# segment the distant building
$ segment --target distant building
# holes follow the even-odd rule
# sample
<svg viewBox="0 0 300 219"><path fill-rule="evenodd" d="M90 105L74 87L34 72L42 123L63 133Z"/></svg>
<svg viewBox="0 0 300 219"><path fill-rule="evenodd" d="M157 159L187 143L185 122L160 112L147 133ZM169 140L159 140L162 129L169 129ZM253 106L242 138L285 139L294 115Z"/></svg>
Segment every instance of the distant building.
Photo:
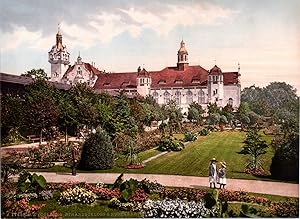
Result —
<svg viewBox="0 0 300 219"><path fill-rule="evenodd" d="M86 83L90 86L93 87L97 79L97 75L101 73L100 71L90 64L83 62L79 54L77 60L74 65L70 65L69 59L70 55L67 50L66 46L62 46L62 35L59 29L56 35L56 43L51 49L48 53L48 60L51 65L51 81L56 82L73 85L77 83Z"/></svg>
<svg viewBox="0 0 300 219"><path fill-rule="evenodd" d="M240 66L236 72L223 72L216 64L211 70L207 70L199 65L190 66L188 59L189 55L185 47L184 41L182 39L177 55L177 65L173 67L166 67L159 71L148 71L139 67L136 72L112 73L107 73L100 71L91 64L82 62L80 55L78 56L77 60L73 66L69 65L69 54L67 51L66 46L62 46L62 37L59 30L56 36L56 45L54 45L49 53L49 61L51 64L51 80L72 85L72 84L85 82L90 86L94 88L96 92L106 92L114 94L123 90L129 95L139 95L144 96L151 95L159 105L166 104L172 99L181 107L183 112L188 112L189 103L196 102L206 108L208 103L217 103L218 106L222 107L228 104L232 105L236 110L240 103L240 99L241 87L239 78L240 74Z"/></svg>

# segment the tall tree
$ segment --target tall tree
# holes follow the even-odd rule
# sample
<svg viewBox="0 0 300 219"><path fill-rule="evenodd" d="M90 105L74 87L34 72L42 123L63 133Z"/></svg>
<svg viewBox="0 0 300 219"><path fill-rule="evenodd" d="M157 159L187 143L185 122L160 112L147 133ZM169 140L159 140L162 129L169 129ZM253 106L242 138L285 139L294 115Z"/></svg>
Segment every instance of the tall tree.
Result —
<svg viewBox="0 0 300 219"><path fill-rule="evenodd" d="M261 167L259 159L260 156L266 153L266 148L267 150L268 146L265 141L261 139L261 136L259 136L256 129L249 129L247 133L246 139L245 139L243 148L241 152L239 153L243 154L247 154L251 156L252 160L251 164L250 162L250 167L256 169L257 169L260 167Z"/></svg>
<svg viewBox="0 0 300 219"><path fill-rule="evenodd" d="M46 75L48 74L43 70L45 69L33 69L29 71L28 71L23 74L21 74L21 76L32 77L30 78L36 79L47 80L50 78Z"/></svg>

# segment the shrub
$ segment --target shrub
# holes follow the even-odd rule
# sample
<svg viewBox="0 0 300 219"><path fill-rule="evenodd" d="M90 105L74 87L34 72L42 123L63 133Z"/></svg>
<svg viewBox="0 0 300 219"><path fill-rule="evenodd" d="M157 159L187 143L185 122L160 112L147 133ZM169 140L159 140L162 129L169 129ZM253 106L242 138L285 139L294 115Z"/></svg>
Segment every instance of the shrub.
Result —
<svg viewBox="0 0 300 219"><path fill-rule="evenodd" d="M58 201L61 204L66 204L78 203L89 204L93 203L96 199L97 196L92 192L80 187L76 186L75 188L71 189L69 189L61 193L59 198Z"/></svg>
<svg viewBox="0 0 300 219"><path fill-rule="evenodd" d="M204 204L203 202L197 203L193 201L192 202L188 202L178 199L174 200L152 201L151 200L147 201L143 207L144 213L144 217L147 218L173 218L173 217L177 218L200 217L216 217L218 213L218 209L217 208L213 208L212 210L205 208Z"/></svg>
<svg viewBox="0 0 300 219"><path fill-rule="evenodd" d="M206 192L202 190L193 189L187 188L177 188L175 189L168 189L162 190L159 194L160 198L165 199L171 199L173 200L178 199L190 201L194 201L198 202L202 200Z"/></svg>
<svg viewBox="0 0 300 219"><path fill-rule="evenodd" d="M184 146L182 142L177 142L170 137L169 136L167 137L162 137L158 144L158 150L163 151L179 151L183 150Z"/></svg>
<svg viewBox="0 0 300 219"><path fill-rule="evenodd" d="M114 156L113 155L113 146L109 135L105 131L101 130L97 130L95 134L92 134L88 137L83 146L81 158L79 165L80 170L81 169L89 170L102 169L108 169L112 168Z"/></svg>
<svg viewBox="0 0 300 219"><path fill-rule="evenodd" d="M277 202L273 202L264 212L266 217L281 217L294 218L298 218L299 216L299 201L297 200L295 201Z"/></svg>
<svg viewBox="0 0 300 219"><path fill-rule="evenodd" d="M38 194L36 193L23 193L19 194L16 194L15 198L18 200L26 198L28 201L35 199L38 199Z"/></svg>
<svg viewBox="0 0 300 219"><path fill-rule="evenodd" d="M22 162L22 155L21 155L15 151L12 152L7 155L9 156L4 156L6 157L1 156L1 181L2 179L5 184L8 180L10 176L15 175L21 172L22 168L21 166Z"/></svg>
<svg viewBox="0 0 300 219"><path fill-rule="evenodd" d="M199 135L202 136L207 136L210 132L208 129L204 128L203 128L199 130Z"/></svg>
<svg viewBox="0 0 300 219"><path fill-rule="evenodd" d="M116 208L120 210L127 211L132 211L137 212L142 210L142 204L137 202L133 203L129 202L125 203L123 203L116 198L112 198L114 199L111 199L108 206L112 208Z"/></svg>
<svg viewBox="0 0 300 219"><path fill-rule="evenodd" d="M147 193L142 189L140 188L136 190L129 200L131 202L145 202L147 200L148 196Z"/></svg>
<svg viewBox="0 0 300 219"><path fill-rule="evenodd" d="M91 186L90 185L87 189L91 191L97 195L97 198L104 200L109 200L113 198L119 198L120 196L120 190L118 188L111 190L109 188L105 188L101 187L102 188Z"/></svg>
<svg viewBox="0 0 300 219"><path fill-rule="evenodd" d="M186 142L190 141L194 141L198 138L193 134L194 133L188 132L186 133L185 134L184 141Z"/></svg>
<svg viewBox="0 0 300 219"><path fill-rule="evenodd" d="M51 191L47 190L43 191L39 193L39 199L41 200L45 200L43 201L49 200L53 198L53 195Z"/></svg>
<svg viewBox="0 0 300 219"><path fill-rule="evenodd" d="M149 180L145 178L144 180L143 178L143 180L139 182L139 187L144 189L148 194L153 193L157 193L162 192L165 188L164 186L156 182L157 181L152 182Z"/></svg>
<svg viewBox="0 0 300 219"><path fill-rule="evenodd" d="M25 171L24 171L20 174L17 185L18 191L23 192L28 192L33 191L31 192L36 192L40 191L46 187L46 182L45 178L41 175L37 175L36 173L30 174L29 172Z"/></svg>

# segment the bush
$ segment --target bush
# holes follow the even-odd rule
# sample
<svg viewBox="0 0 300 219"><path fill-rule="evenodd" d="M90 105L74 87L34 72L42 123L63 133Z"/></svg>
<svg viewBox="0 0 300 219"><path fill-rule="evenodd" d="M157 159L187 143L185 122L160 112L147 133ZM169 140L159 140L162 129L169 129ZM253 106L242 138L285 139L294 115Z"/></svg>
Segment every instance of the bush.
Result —
<svg viewBox="0 0 300 219"><path fill-rule="evenodd" d="M270 171L272 176L275 178L279 179L292 180L299 180L299 136L287 142L283 142L279 144L278 148L275 153L273 158L272 159L272 163L270 167Z"/></svg>
<svg viewBox="0 0 300 219"><path fill-rule="evenodd" d="M295 201L278 202L274 202L264 211L266 217L281 217L294 218L298 218L299 216L299 201L297 200Z"/></svg>
<svg viewBox="0 0 300 219"><path fill-rule="evenodd" d="M213 208L212 210L205 208L204 204L203 202L197 203L193 201L192 202L188 202L178 199L174 200L152 201L151 200L147 201L143 207L144 211L144 217L147 218L186 218L193 217L191 218L206 217L216 217L218 213L218 209L217 208Z"/></svg>
<svg viewBox="0 0 300 219"><path fill-rule="evenodd" d="M199 130L199 135L202 136L207 136L210 132L208 129L204 128L203 128Z"/></svg>
<svg viewBox="0 0 300 219"><path fill-rule="evenodd" d="M125 203L123 203L116 198L112 198L114 199L111 199L108 206L112 208L116 208L120 210L127 211L132 211L137 212L142 210L142 204L137 202L133 203L129 202Z"/></svg>
<svg viewBox="0 0 300 219"><path fill-rule="evenodd" d="M202 200L206 192L202 190L193 189L187 188L177 188L175 189L168 189L162 190L159 194L160 198L165 199L171 199L173 200L178 199L190 201L194 201L198 202Z"/></svg>
<svg viewBox="0 0 300 219"><path fill-rule="evenodd" d="M105 131L101 130L97 130L95 134L92 134L88 137L83 146L81 158L79 165L80 170L81 169L87 170L104 169L108 169L112 168L114 156L113 155L113 146L109 135Z"/></svg>
<svg viewBox="0 0 300 219"><path fill-rule="evenodd" d="M93 203L96 199L97 196L92 192L80 187L76 186L75 188L71 189L69 189L61 193L59 198L58 201L61 204L69 204L76 203L89 204Z"/></svg>
<svg viewBox="0 0 300 219"><path fill-rule="evenodd" d="M194 133L188 132L186 133L185 134L184 141L186 142L190 141L194 141L198 138L193 134Z"/></svg>
<svg viewBox="0 0 300 219"><path fill-rule="evenodd" d="M170 137L169 136L167 137L162 137L158 144L158 150L163 151L180 151L184 149L184 146L182 142L177 142Z"/></svg>

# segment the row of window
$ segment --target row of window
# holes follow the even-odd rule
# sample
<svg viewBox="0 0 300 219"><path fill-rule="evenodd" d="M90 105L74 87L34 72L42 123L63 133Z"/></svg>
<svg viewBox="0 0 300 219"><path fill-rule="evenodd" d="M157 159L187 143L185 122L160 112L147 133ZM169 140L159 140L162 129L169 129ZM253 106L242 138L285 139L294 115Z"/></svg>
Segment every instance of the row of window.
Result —
<svg viewBox="0 0 300 219"><path fill-rule="evenodd" d="M198 103L200 104L204 104L205 102L205 95L204 91L200 90L197 95L198 95ZM189 89L186 93L186 103L189 104L193 102L193 94ZM167 104L171 99L171 94L167 91L165 91L163 95L164 99L164 104ZM180 91L176 91L174 97L175 95L175 100L178 105L182 104L181 103L181 93ZM152 95L156 102L158 103L159 94L155 91Z"/></svg>

